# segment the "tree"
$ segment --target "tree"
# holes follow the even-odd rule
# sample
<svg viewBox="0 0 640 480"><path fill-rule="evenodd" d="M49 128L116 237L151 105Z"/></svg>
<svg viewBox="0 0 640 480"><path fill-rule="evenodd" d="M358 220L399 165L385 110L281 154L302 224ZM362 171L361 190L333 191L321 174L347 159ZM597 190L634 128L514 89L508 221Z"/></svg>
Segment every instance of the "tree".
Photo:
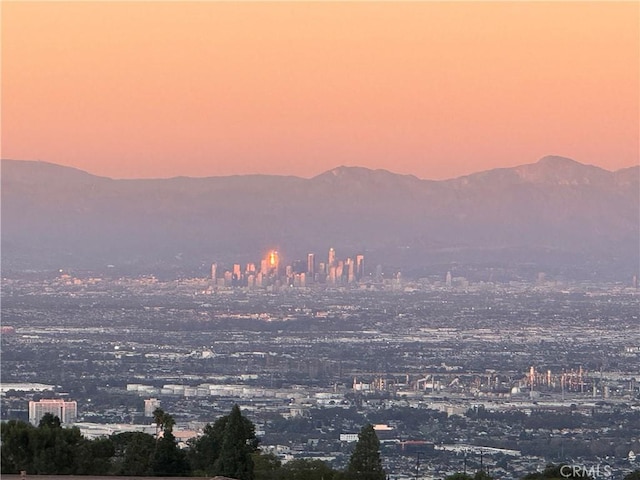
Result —
<svg viewBox="0 0 640 480"><path fill-rule="evenodd" d="M288 480L332 480L338 478L339 472L335 471L326 463L320 460L306 459L297 459L286 463L282 468L283 473L282 478Z"/></svg>
<svg viewBox="0 0 640 480"><path fill-rule="evenodd" d="M172 432L175 421L171 415L165 412L161 408L156 408L153 413L154 422L156 423L156 445L150 460L150 468L152 473L157 476L173 476L186 475L190 473L190 467L187 458L186 453L179 448Z"/></svg>
<svg viewBox="0 0 640 480"><path fill-rule="evenodd" d="M481 470L479 471L477 471L473 478L473 480L493 480L493 477L492 477L487 473Z"/></svg>
<svg viewBox="0 0 640 480"><path fill-rule="evenodd" d="M361 429L353 454L352 452L346 473L349 480L385 480L385 473L382 467L380 455L380 443L372 425L368 424Z"/></svg>
<svg viewBox="0 0 640 480"><path fill-rule="evenodd" d="M38 428L33 431L29 446L33 452L32 472L36 474L48 474L67 475L75 473L78 467L78 453L82 444L86 441L77 427L63 429L59 418L50 414L45 414L41 420Z"/></svg>
<svg viewBox="0 0 640 480"><path fill-rule="evenodd" d="M457 473L445 477L445 480L494 480L490 475L483 471L477 471L474 476L464 473L457 472Z"/></svg>
<svg viewBox="0 0 640 480"><path fill-rule="evenodd" d="M247 423L246 419L242 415L239 407L236 403L233 407L225 422L224 431L218 457L214 464L214 473L217 475L227 476L239 480L253 480L253 476L254 466L251 454L255 451L255 447L252 442L255 438L255 428L251 422Z"/></svg>
<svg viewBox="0 0 640 480"><path fill-rule="evenodd" d="M138 432L127 432L109 437L91 440L83 437L78 428L62 428L58 418L52 415L45 415L37 428L27 423L14 420L1 424L1 465L3 474L14 474L24 471L34 475L88 475L92 476L117 475L150 475L154 473L150 463L154 454L160 456L165 454L160 452L156 454L156 450L165 445L158 445L153 436ZM189 474L189 469L184 460L184 453L178 449L177 458L183 457L182 468L176 469L179 474ZM173 470L167 470L167 475L175 474ZM167 454L168 459L173 458Z"/></svg>
<svg viewBox="0 0 640 480"><path fill-rule="evenodd" d="M38 428L61 428L61 422L59 417L55 416L51 413L45 413L40 420Z"/></svg>
<svg viewBox="0 0 640 480"><path fill-rule="evenodd" d="M191 442L191 448L189 454L192 470L199 475L207 476L222 475L234 477L243 480L253 478L253 465L252 454L257 451L258 441L255 436L255 428L252 422L241 414L239 407L235 405L232 409L231 413L216 420L213 425L209 424L204 428L204 434L199 438ZM236 476L240 474L229 472L236 469L245 476Z"/></svg>
<svg viewBox="0 0 640 480"><path fill-rule="evenodd" d="M254 452L252 456L254 467L254 480L279 480L283 479L281 470L282 464L278 457L272 453L268 453Z"/></svg>
<svg viewBox="0 0 640 480"><path fill-rule="evenodd" d="M110 472L112 459L114 455L115 451L113 443L110 438L97 438L93 440L83 439L76 451L76 465L74 471L75 475L90 475L95 476L104 475Z"/></svg>
<svg viewBox="0 0 640 480"><path fill-rule="evenodd" d="M156 441L156 446L151 461L151 469L154 476L186 476L190 474L190 468L186 457L186 453L178 447L176 440L171 429L165 429L162 437Z"/></svg>
<svg viewBox="0 0 640 480"><path fill-rule="evenodd" d="M149 434L141 432L125 432L112 435L111 439L115 449L113 468L113 474L120 476L148 476L152 474L151 460L156 447L156 443L153 436Z"/></svg>
<svg viewBox="0 0 640 480"><path fill-rule="evenodd" d="M202 437L190 440L189 458L193 472L200 476L209 476L213 475L214 469L214 465L219 456L220 450L224 436L224 432L227 419L226 415L216 420L213 425L207 424L204 429Z"/></svg>
<svg viewBox="0 0 640 480"><path fill-rule="evenodd" d="M1 423L0 428L1 448L0 452L1 460L0 462L2 474L17 473L24 470L29 472L33 471L33 450L30 446L30 441L34 436L35 427L30 424L21 421L13 420Z"/></svg>
<svg viewBox="0 0 640 480"><path fill-rule="evenodd" d="M159 438L159 432L172 432L173 426L175 425L175 421L172 416L168 414L158 407L153 411L153 415L154 421L156 425L156 438Z"/></svg>
<svg viewBox="0 0 640 480"><path fill-rule="evenodd" d="M37 428L24 422L13 420L2 424L1 431L2 444L1 449L2 473L17 473L23 470L33 474L72 474L95 470L101 468L98 463L107 461L110 454L109 446L101 445L92 450L92 443L83 437L78 428L62 428L59 418L50 414L45 414L39 424ZM87 451L92 451L88 458L81 458Z"/></svg>

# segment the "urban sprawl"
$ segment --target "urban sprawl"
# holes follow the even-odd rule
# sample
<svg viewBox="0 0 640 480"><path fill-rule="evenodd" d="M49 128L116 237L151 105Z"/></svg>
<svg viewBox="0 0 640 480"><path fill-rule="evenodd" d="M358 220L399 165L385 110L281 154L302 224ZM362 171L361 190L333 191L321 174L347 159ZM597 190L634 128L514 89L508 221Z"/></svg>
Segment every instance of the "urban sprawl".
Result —
<svg viewBox="0 0 640 480"><path fill-rule="evenodd" d="M635 454L640 451L640 381L639 295L636 278L616 283L580 282L550 278L540 271L533 278L505 281L476 281L458 274L455 264L423 279L384 274L383 266L365 267L364 254L339 260L333 247L320 262L314 254L285 266L276 250L269 251L260 262L225 266L217 262L199 278L158 279L153 274L132 278L114 276L108 267L102 272L35 272L2 280L2 420L18 419L37 424L45 413L54 413L66 425L76 425L88 439L125 431L156 432L152 414L159 406L176 420L174 435L181 446L237 404L256 427L262 451L271 452L284 462L302 458L323 460L336 469L345 467L362 426L372 424L380 440L383 465L390 479L440 479L455 472L483 469L496 479L513 479L552 463L605 466L615 480L640 467Z"/></svg>

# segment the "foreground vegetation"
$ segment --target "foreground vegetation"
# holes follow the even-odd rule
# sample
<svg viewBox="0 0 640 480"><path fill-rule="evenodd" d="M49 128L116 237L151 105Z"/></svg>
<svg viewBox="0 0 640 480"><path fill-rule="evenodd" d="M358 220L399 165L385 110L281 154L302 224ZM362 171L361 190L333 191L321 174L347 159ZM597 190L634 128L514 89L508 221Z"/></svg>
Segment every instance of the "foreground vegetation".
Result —
<svg viewBox="0 0 640 480"><path fill-rule="evenodd" d="M361 431L347 468L343 471L333 469L321 460L299 459L282 464L274 454L260 452L253 423L243 416L236 404L229 414L206 426L201 437L191 440L187 449L180 449L172 432L175 423L172 416L159 409L154 412L156 435L138 432L127 432L92 440L83 437L77 427L63 428L58 418L47 413L37 427L21 421L12 420L1 424L1 474L14 474L24 471L30 474L144 476L191 476L210 477L219 475L242 480L386 480L380 456L380 444L372 425L365 425ZM590 479L583 474L574 476L560 465L551 465L543 471L526 475L523 480L534 480L576 478ZM480 471L472 475L457 473L444 480L492 480L487 473ZM627 475L624 480L640 480L640 470Z"/></svg>
<svg viewBox="0 0 640 480"><path fill-rule="evenodd" d="M239 407L235 405L229 414L206 426L202 436L191 441L186 449L180 449L172 432L175 423L172 417L160 409L155 410L156 435L138 432L127 432L93 440L84 438L77 427L63 428L58 418L46 413L37 428L26 422L12 420L1 424L1 474L13 474L25 471L29 474L148 476L224 476L240 480L357 480L385 480L379 452L379 441L371 425L364 426L347 470L342 472L333 469L320 460L295 460L282 465L276 456L260 452L253 423L241 414Z"/></svg>

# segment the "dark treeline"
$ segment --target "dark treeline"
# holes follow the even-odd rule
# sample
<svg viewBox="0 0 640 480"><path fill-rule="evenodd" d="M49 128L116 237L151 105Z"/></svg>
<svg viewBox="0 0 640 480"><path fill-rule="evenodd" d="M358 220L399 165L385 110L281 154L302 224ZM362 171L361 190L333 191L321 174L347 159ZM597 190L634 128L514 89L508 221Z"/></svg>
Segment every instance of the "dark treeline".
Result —
<svg viewBox="0 0 640 480"><path fill-rule="evenodd" d="M1 474L16 474L23 471L32 475L49 475L178 476L210 477L219 475L240 480L386 480L380 456L380 443L372 426L368 424L363 427L347 467L344 471L335 470L321 460L299 459L282 464L276 455L259 451L254 424L243 415L236 404L229 414L206 426L203 435L190 441L187 448L180 449L172 432L175 423L173 417L158 408L154 413L156 435L139 432L126 432L92 440L83 437L77 427L62 428L59 418L47 413L37 427L25 422L13 420L1 423ZM560 472L561 465L551 465L544 471L526 475L525 480L575 478ZM487 473L480 471L472 475L457 473L444 480L492 480ZM627 476L624 480L640 480L640 470Z"/></svg>
<svg viewBox="0 0 640 480"><path fill-rule="evenodd" d="M352 460L345 472L334 470L324 462L317 460L294 460L283 465L275 455L260 452L253 423L241 414L239 407L235 405L229 414L206 426L203 435L190 441L186 449L180 448L172 432L175 420L159 408L154 413L156 435L139 432L127 432L112 435L108 438L88 439L82 436L78 427L62 428L59 418L47 413L37 427L25 422L13 420L1 423L1 474L16 474L23 471L31 475L57 474L62 475L169 476L189 476L210 477L219 475L240 480L383 480L387 477L382 469L377 436L371 425L363 426Z"/></svg>

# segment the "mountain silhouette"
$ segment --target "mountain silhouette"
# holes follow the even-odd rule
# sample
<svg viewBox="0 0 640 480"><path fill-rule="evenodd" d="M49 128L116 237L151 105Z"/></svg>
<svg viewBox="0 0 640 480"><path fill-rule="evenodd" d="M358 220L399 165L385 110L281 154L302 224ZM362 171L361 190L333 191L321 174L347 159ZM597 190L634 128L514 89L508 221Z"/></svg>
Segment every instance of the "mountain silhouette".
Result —
<svg viewBox="0 0 640 480"><path fill-rule="evenodd" d="M309 251L323 256L331 245L343 256L366 253L368 261L411 269L439 262L516 262L610 265L637 269L640 240L640 170L638 166L612 172L562 157L548 156L535 163L509 168L500 168L442 181L423 180L414 176L358 167L338 167L310 179L287 176L249 175L222 177L118 180L92 175L77 169L44 162L2 160L2 265L5 270L76 268L101 268L109 264L124 265L142 271L162 266L201 266L212 262L257 261L268 248L279 248L286 261L305 257Z"/></svg>

